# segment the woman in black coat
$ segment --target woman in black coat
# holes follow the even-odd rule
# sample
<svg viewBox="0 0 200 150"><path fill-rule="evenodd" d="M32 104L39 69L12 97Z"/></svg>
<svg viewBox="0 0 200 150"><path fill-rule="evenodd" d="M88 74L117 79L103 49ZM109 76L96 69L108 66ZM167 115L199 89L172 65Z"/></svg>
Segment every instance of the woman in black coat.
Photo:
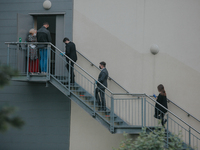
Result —
<svg viewBox="0 0 200 150"><path fill-rule="evenodd" d="M159 93L159 94L156 100L158 100L156 101L162 105L163 106L160 106L160 105L156 103L155 106L155 113L154 117L158 119L161 119L161 122L164 127L164 123L165 124L167 120L165 119L164 121L164 116L167 111L168 108L167 103L167 99L165 90L163 85L161 83L160 86L159 84L157 88ZM161 107L164 106L166 108Z"/></svg>

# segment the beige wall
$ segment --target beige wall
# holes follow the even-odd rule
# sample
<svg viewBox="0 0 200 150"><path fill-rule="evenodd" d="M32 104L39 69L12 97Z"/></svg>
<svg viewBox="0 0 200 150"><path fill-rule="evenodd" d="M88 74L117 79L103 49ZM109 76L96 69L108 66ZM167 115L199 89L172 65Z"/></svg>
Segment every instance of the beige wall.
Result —
<svg viewBox="0 0 200 150"><path fill-rule="evenodd" d="M124 138L122 134L112 134L102 125L86 112L83 109L73 102L71 104L71 120L70 129L71 127L70 134L70 150L112 150L112 147L117 148L122 140L124 140ZM135 136L128 136L131 138L135 138Z"/></svg>
<svg viewBox="0 0 200 150"><path fill-rule="evenodd" d="M200 119L199 113L200 99L199 101L200 77L200 21L199 17L200 11L200 0L194 0L190 1L186 0L170 0L166 1L154 0L98 0L74 0L73 41L77 44L77 49L97 65L102 60L106 61L108 70L111 77L112 77L130 92L137 93L158 94L156 87L160 83L164 84L169 99L170 99L199 119ZM192 119L188 117L176 108L169 104L169 109L187 122L192 122ZM160 52L156 55L150 54L150 48L153 43L159 46ZM200 125L197 123L191 123L196 129L200 130Z"/></svg>

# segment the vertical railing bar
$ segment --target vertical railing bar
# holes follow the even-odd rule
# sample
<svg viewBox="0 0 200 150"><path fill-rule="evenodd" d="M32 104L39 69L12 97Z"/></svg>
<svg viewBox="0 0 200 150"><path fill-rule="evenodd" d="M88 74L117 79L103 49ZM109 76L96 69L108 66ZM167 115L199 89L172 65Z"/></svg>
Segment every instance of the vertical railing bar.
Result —
<svg viewBox="0 0 200 150"><path fill-rule="evenodd" d="M69 63L68 66L69 64L69 68L68 71L69 69L68 76L68 82L69 94L71 92L70 87L71 89L70 85L71 86L70 80L71 76L70 78L71 65L70 67L71 62L70 59L68 63Z"/></svg>
<svg viewBox="0 0 200 150"><path fill-rule="evenodd" d="M144 110L143 108L144 112L144 127L146 127L146 98L144 96Z"/></svg>
<svg viewBox="0 0 200 150"><path fill-rule="evenodd" d="M9 65L10 52L10 48L8 47L10 47L8 43L8 45L7 58L7 65Z"/></svg>
<svg viewBox="0 0 200 150"><path fill-rule="evenodd" d="M168 149L169 136L169 121L168 123L169 119L168 114L167 115L167 147Z"/></svg>
<svg viewBox="0 0 200 150"><path fill-rule="evenodd" d="M114 98L112 93L111 96L111 123L110 130L113 134L114 130Z"/></svg>
<svg viewBox="0 0 200 150"><path fill-rule="evenodd" d="M131 113L132 115L131 110L131 102L130 104L131 100L129 100L129 122L131 123L132 118L131 120ZM133 100L132 101L133 103Z"/></svg>
<svg viewBox="0 0 200 150"><path fill-rule="evenodd" d="M48 68L48 79L50 79L50 67L51 67L51 53L50 50L51 50L51 45L49 45L49 50L48 51L49 54L48 54L48 60L49 60L49 68ZM63 74L63 77L64 77L64 74ZM62 62L64 62L61 60ZM64 69L64 68L63 68ZM64 71L64 70L63 71ZM63 80L64 80L64 79Z"/></svg>
<svg viewBox="0 0 200 150"><path fill-rule="evenodd" d="M29 45L28 43L27 56L27 72L26 73L28 79L29 77L28 71L29 69Z"/></svg>
<svg viewBox="0 0 200 150"><path fill-rule="evenodd" d="M191 128L189 126L189 145L191 148Z"/></svg>
<svg viewBox="0 0 200 150"><path fill-rule="evenodd" d="M95 98L96 94L96 84L94 79L94 109L93 116L95 116L96 111L95 107L96 109L96 96Z"/></svg>
<svg viewBox="0 0 200 150"><path fill-rule="evenodd" d="M141 119L142 127L144 127L143 122L143 98L142 96L141 103Z"/></svg>

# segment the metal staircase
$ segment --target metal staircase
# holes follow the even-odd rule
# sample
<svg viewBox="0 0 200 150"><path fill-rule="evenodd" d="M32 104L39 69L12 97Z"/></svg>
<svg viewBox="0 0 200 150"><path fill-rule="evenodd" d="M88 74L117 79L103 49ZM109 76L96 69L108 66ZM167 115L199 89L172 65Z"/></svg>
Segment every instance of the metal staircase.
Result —
<svg viewBox="0 0 200 150"><path fill-rule="evenodd" d="M76 63L74 65L75 83L70 85L70 74L67 70L65 66L67 64L66 59L66 55L56 47L50 43L29 43L9 42L5 42L8 46L8 53L7 64L12 66L20 71L20 76L12 79L15 80L21 81L42 82L46 82L46 87L50 83L52 84L73 101L77 103L80 107L90 114L93 118L97 120L112 133L121 133L125 132L131 134L137 134L141 132L143 127L147 127L147 130L152 131L159 126L158 121L154 116L155 106L156 101L148 95L144 94L137 94L129 93L121 86L111 78L109 76L108 87L105 91L106 107L107 107L105 111L99 111L99 107L96 102L95 95L95 90L97 87L96 82L98 82L96 79L100 70L93 72L92 73L91 69L94 65L88 59L89 65L81 64L83 67ZM169 145L168 141L169 135L173 133L178 134L180 130L181 132L183 144L185 147L190 147L190 149L198 149L200 146L200 134L199 132L169 110L166 115L167 123L165 124L166 134L166 145ZM28 70L29 46L31 44L47 44L48 52L48 60L47 65L48 71L46 75L42 74L37 75L33 75L29 74ZM78 58L86 59L82 54L78 53ZM82 68L87 68L87 72L85 69ZM117 92L112 92L115 90Z"/></svg>

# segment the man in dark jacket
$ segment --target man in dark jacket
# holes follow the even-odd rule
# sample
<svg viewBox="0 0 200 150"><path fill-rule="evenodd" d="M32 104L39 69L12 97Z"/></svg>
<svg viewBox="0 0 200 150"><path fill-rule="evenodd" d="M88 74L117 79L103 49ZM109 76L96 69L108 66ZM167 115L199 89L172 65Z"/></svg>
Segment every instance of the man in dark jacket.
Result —
<svg viewBox="0 0 200 150"><path fill-rule="evenodd" d="M75 83L74 77L75 79L74 70L74 62L78 61L77 60L76 47L74 43L70 41L66 36L63 40L63 41L66 45L66 49L65 53L68 57L74 61L73 63L72 60L70 64L69 64L70 60L66 57L67 64L66 65L68 71L69 73L69 67L70 65L70 78L71 76L70 81L70 83Z"/></svg>
<svg viewBox="0 0 200 150"><path fill-rule="evenodd" d="M39 44L38 47L40 54L40 65L41 73L46 74L47 70L47 45L43 44ZM48 29L49 25L46 21L44 24L43 22L43 26L37 31L37 42L51 42L51 37L50 32L46 29Z"/></svg>
<svg viewBox="0 0 200 150"><path fill-rule="evenodd" d="M107 84L108 72L106 68L106 64L103 60L101 63L100 61L99 67L101 70L101 71L98 77L98 81L102 84L100 84L97 82L96 94L96 98L97 102L100 107L99 110L102 111L106 111L106 107L105 94L105 87L107 87ZM100 100L99 95L98 97L98 93L100 93L101 101ZM105 86L102 86L103 85Z"/></svg>

